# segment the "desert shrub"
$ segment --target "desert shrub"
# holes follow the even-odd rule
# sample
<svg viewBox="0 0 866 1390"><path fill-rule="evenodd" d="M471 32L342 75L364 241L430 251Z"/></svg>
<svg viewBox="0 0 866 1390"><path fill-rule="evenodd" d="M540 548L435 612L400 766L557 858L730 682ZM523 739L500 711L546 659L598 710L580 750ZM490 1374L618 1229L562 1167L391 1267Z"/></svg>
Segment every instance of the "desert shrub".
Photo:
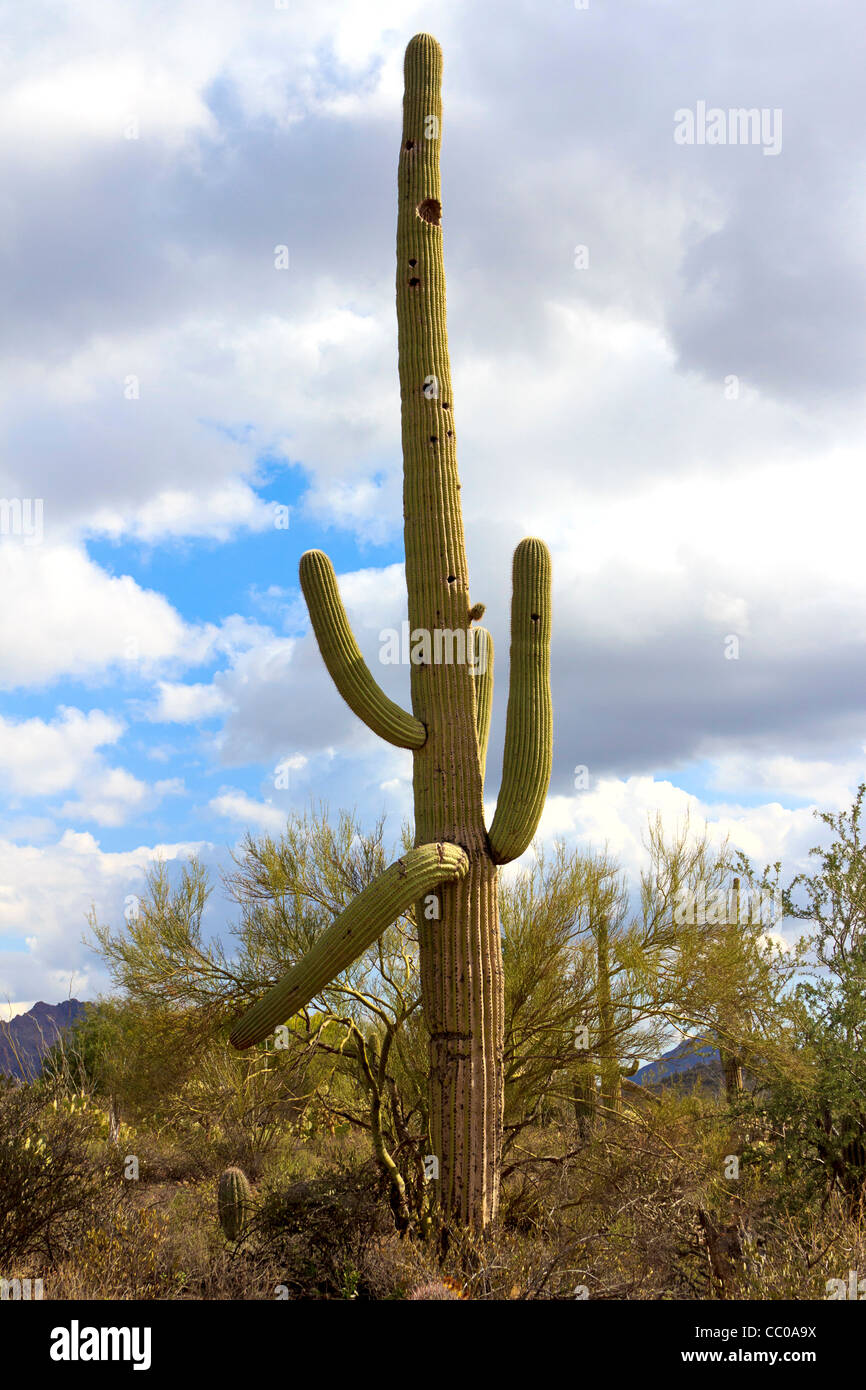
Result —
<svg viewBox="0 0 866 1390"><path fill-rule="evenodd" d="M114 1194L112 1200L103 1207L95 1223L84 1231L73 1255L66 1255L47 1273L45 1295L56 1300L270 1300L279 1278L266 1259L248 1252L228 1251L216 1219L212 1182L193 1187L178 1188L171 1184L134 1186Z"/></svg>
<svg viewBox="0 0 866 1390"><path fill-rule="evenodd" d="M796 1216L778 1215L774 1208L762 1224L760 1239L752 1257L740 1266L732 1296L739 1299L801 1301L825 1300L831 1295L831 1280L840 1280L847 1286L851 1270L861 1279L866 1273L866 1230L859 1214L853 1214L845 1194L837 1192L810 1210L798 1212Z"/></svg>
<svg viewBox="0 0 866 1390"><path fill-rule="evenodd" d="M172 1269L165 1238L167 1219L162 1213L146 1210L137 1210L125 1204L118 1204L109 1220L88 1228L76 1252L74 1263L81 1285L78 1297L102 1299L134 1298L157 1299L167 1283L171 1284Z"/></svg>
<svg viewBox="0 0 866 1390"><path fill-rule="evenodd" d="M291 1297L322 1298L383 1298L392 1294L393 1273L388 1254L400 1246L375 1163L369 1160L360 1164L349 1157L313 1179L267 1185L262 1194L254 1229L257 1245L273 1260Z"/></svg>
<svg viewBox="0 0 866 1390"><path fill-rule="evenodd" d="M152 1134L144 1132L136 1134L130 1145L119 1152L121 1164L126 1153L133 1154L139 1159L139 1175L142 1183L192 1183L213 1177L224 1165L206 1136L200 1134L180 1135L169 1133Z"/></svg>
<svg viewBox="0 0 866 1390"><path fill-rule="evenodd" d="M98 1117L83 1102L78 1106L49 1092L24 1085L0 1091L0 1270L21 1259L43 1258L53 1261L80 1241L106 1193L108 1177L93 1155L99 1127Z"/></svg>

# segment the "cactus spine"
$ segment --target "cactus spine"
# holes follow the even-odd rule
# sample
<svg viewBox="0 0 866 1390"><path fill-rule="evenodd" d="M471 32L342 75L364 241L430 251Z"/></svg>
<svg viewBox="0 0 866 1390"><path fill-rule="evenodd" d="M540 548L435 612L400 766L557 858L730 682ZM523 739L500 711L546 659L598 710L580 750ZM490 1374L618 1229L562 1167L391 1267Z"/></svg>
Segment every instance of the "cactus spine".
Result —
<svg viewBox="0 0 866 1390"><path fill-rule="evenodd" d="M412 750L416 846L344 911L304 960L239 1022L231 1037L236 1046L250 1046L307 1001L376 938L410 902L416 902L423 1002L430 1039L430 1143L439 1164L439 1200L445 1219L483 1229L495 1216L498 1202L503 1100L503 977L497 897L498 866L522 855L534 835L548 789L552 760L552 713L549 683L550 557L542 541L522 540L514 554L510 679L501 788L489 832L483 818L483 782L492 698L492 642L484 629L472 628L484 606L471 604L457 468L453 402L447 342L439 160L442 52L433 37L419 33L405 50L403 128L399 161L396 289L404 471L404 534L410 630L426 635L435 655L411 664L411 715L386 698L366 666L349 628L330 563L320 551L308 552L300 562L301 583L323 659L338 689L356 714L387 741ZM468 660L436 660L435 634L463 635ZM384 885L390 874L405 890L403 896Z"/></svg>
<svg viewBox="0 0 866 1390"><path fill-rule="evenodd" d="M242 1235L246 1225L251 1199L251 1191L249 1183L243 1171L236 1167L230 1167L221 1174L218 1191L218 1210L220 1223L227 1240L237 1241Z"/></svg>

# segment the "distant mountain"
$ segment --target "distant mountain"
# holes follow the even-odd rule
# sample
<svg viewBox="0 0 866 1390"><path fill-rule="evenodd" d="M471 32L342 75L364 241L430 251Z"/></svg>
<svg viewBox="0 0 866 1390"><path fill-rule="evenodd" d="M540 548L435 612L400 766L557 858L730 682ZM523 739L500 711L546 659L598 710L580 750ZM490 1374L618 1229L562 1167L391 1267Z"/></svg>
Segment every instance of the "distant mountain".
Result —
<svg viewBox="0 0 866 1390"><path fill-rule="evenodd" d="M639 1069L633 1078L636 1083L643 1085L663 1085L675 1082L689 1086L694 1085L699 1081L714 1088L722 1083L723 1076L719 1052L716 1046L707 1039L699 1036L685 1039L668 1053Z"/></svg>
<svg viewBox="0 0 866 1390"><path fill-rule="evenodd" d="M56 1041L62 1031L75 1022L85 1011L86 1005L74 998L54 1005L39 1001L26 1013L17 1016L10 1021L0 1021L0 1074L18 1079L31 1080L40 1073L44 1055Z"/></svg>

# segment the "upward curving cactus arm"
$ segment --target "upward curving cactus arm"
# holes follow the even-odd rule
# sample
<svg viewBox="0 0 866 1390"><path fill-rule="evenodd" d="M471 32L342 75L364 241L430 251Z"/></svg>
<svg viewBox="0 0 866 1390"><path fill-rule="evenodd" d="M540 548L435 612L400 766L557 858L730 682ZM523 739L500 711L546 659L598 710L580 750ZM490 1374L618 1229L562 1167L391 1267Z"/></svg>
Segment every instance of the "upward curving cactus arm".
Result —
<svg viewBox="0 0 866 1390"><path fill-rule="evenodd" d="M476 702L476 733L482 785L484 781L487 749L491 721L494 675L494 646L492 636L486 628L476 627L470 630L472 645L472 655Z"/></svg>
<svg viewBox="0 0 866 1390"><path fill-rule="evenodd" d="M549 551L543 542L535 538L521 540L514 554L511 629L510 675L502 781L489 839L493 860L500 865L518 857L526 850L535 834L548 790L552 766L552 705L549 678L551 615L551 569Z"/></svg>
<svg viewBox="0 0 866 1390"><path fill-rule="evenodd" d="M337 689L354 713L374 732L390 744L409 749L418 749L424 745L427 735L424 724L388 698L377 684L365 662L353 634L339 592L333 567L328 557L321 551L311 549L300 560L300 580L320 652Z"/></svg>
<svg viewBox="0 0 866 1390"><path fill-rule="evenodd" d="M356 897L322 934L308 953L236 1023L230 1035L230 1041L237 1049L244 1049L262 1041L271 1031L309 1003L319 991L350 965L405 911L441 884L464 878L470 865L466 853L457 845L441 842L419 846L408 851Z"/></svg>

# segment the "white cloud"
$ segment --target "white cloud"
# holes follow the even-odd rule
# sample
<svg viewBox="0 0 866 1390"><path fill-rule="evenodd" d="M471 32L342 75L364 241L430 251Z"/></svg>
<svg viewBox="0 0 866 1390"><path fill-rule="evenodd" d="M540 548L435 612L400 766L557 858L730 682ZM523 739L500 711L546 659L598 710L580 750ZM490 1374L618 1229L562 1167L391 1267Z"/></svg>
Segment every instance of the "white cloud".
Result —
<svg viewBox="0 0 866 1390"><path fill-rule="evenodd" d="M85 714L74 708L60 707L55 719L49 724L38 718L16 721L0 717L0 768L7 791L16 796L29 797L53 795L74 785L86 771L93 767L98 749L117 742L126 727L122 722L98 709Z"/></svg>
<svg viewBox="0 0 866 1390"><path fill-rule="evenodd" d="M765 942L768 948L773 947L784 954L788 954L792 949L792 943L786 940L782 934L774 931L764 931L761 936L761 940Z"/></svg>
<svg viewBox="0 0 866 1390"><path fill-rule="evenodd" d="M0 1021L8 1022L21 1014L29 1012L37 1001L35 999L28 1001L0 1001Z"/></svg>
<svg viewBox="0 0 866 1390"><path fill-rule="evenodd" d="M134 817L155 808L165 796L182 795L184 791L183 781L177 778L163 779L150 786L122 768L95 769L81 782L79 798L67 801L60 808L59 815L64 819L74 821L91 821L103 826L121 826Z"/></svg>
<svg viewBox="0 0 866 1390"><path fill-rule="evenodd" d="M221 691L213 686L166 682L158 682L159 697L157 702L147 717L155 722L193 723L223 713L229 706L229 702Z"/></svg>
<svg viewBox="0 0 866 1390"><path fill-rule="evenodd" d="M309 760L305 755L299 754L294 754L282 760L279 766L280 769L287 773L291 771L297 771L301 770L307 766Z"/></svg>
<svg viewBox="0 0 866 1390"><path fill-rule="evenodd" d="M202 493L173 489L165 490L150 498L132 514L109 508L98 509L93 514L89 529L95 534L103 533L113 539L130 538L150 542L163 541L172 537L205 537L218 540L228 540L240 529L262 531L274 525L273 508L258 497L251 487L235 479Z"/></svg>
<svg viewBox="0 0 866 1390"><path fill-rule="evenodd" d="M282 810L268 802L259 802L240 791L228 787L210 801L209 807L218 815L236 823L266 831L276 831L285 827L288 811Z"/></svg>
<svg viewBox="0 0 866 1390"><path fill-rule="evenodd" d="M851 805L860 782L866 779L866 759L838 762L825 759L810 759L787 755L748 754L732 752L719 758L710 775L710 785L715 789L734 793L772 791L779 797L803 799L827 809L840 809Z"/></svg>
<svg viewBox="0 0 866 1390"><path fill-rule="evenodd" d="M123 903L130 894L141 894L146 869L160 858L169 863L187 859L193 854L207 855L213 847L202 841L142 846L122 852L104 852L92 834L67 830L57 842L39 848L0 841L5 891L0 897L0 999L44 998L53 1003L74 993L89 998L107 982L96 957L80 944L92 906L100 920L119 926L123 920ZM4 949L4 941L12 936L26 938L27 950Z"/></svg>
<svg viewBox="0 0 866 1390"><path fill-rule="evenodd" d="M0 143L10 146L22 141L37 154L56 154L83 141L105 143L156 135L164 140L196 130L206 131L213 127L213 118L198 93L193 91L181 75L148 68L141 55L115 56L109 64L104 56L81 58L53 65L49 72L24 74L4 90L0 104Z"/></svg>
<svg viewBox="0 0 866 1390"><path fill-rule="evenodd" d="M803 866L817 830L811 807L788 809L776 801L753 807L701 799L665 780L636 776L624 779L602 778L589 790L570 796L555 795L548 798L539 829L539 839L546 844L559 837L599 850L606 846L620 861L633 883L647 863L645 840L648 820L659 812L669 835L688 818L693 835L700 832L705 824L710 837L717 844L728 838L732 849L742 849L759 870L780 858L791 873ZM486 806L488 825L495 806Z"/></svg>
<svg viewBox="0 0 866 1390"><path fill-rule="evenodd" d="M74 790L78 794L60 807L58 815L67 820L89 820L105 826L121 826L134 814L151 809L165 796L183 792L183 782L177 778L165 779L151 786L121 767L109 767L98 750L117 741L125 731L124 723L98 709L85 714L74 708L61 707L51 724L37 718L19 721L0 718L0 769L15 802L36 797L51 797L64 790Z"/></svg>
<svg viewBox="0 0 866 1390"><path fill-rule="evenodd" d="M0 584L5 598L0 608L0 648L3 652L0 686L43 685L62 675L84 677L113 668L142 671L183 655L193 657L196 638L164 596L142 589L130 576L112 577L72 545L25 547L0 543Z"/></svg>

